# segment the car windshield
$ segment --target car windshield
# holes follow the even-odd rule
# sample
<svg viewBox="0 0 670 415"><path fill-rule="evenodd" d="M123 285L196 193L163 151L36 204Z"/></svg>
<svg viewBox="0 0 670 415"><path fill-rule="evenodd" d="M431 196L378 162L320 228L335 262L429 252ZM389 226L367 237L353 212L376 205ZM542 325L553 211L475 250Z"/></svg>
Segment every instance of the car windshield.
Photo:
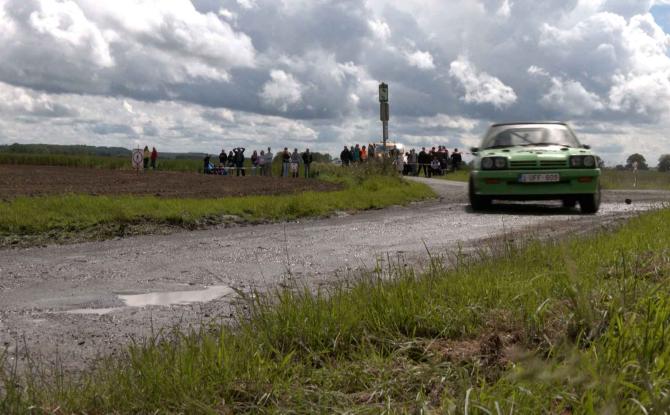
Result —
<svg viewBox="0 0 670 415"><path fill-rule="evenodd" d="M559 124L512 124L508 125L500 125L491 127L484 138L482 145L482 149L518 146L557 145L569 147L580 147L581 145L573 133L567 126Z"/></svg>

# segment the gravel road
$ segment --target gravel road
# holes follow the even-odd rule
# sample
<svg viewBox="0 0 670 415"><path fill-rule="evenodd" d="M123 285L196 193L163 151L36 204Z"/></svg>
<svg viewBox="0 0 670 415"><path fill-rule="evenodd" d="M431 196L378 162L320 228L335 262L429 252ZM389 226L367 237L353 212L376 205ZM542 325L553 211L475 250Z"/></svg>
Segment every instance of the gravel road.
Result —
<svg viewBox="0 0 670 415"><path fill-rule="evenodd" d="M319 284L352 275L361 269L372 269L378 261L401 256L406 262L421 263L427 248L434 253L454 252L460 246L471 246L505 232L552 231L590 229L656 206L670 199L669 192L606 192L601 210L596 216L582 216L575 210L566 210L555 204L507 204L489 213L475 214L468 210L465 184L440 180L414 178L430 184L442 197L438 200L350 215L336 215L327 219L303 220L291 223L221 228L159 236L142 236L115 240L38 248L0 250L0 344L20 360L25 350L50 362L59 362L70 369L82 369L98 357L118 353L130 339L144 337L175 326L196 326L204 321L228 319L236 290L247 292L253 287L260 289L297 281ZM631 206L623 203L625 198L633 199Z"/></svg>

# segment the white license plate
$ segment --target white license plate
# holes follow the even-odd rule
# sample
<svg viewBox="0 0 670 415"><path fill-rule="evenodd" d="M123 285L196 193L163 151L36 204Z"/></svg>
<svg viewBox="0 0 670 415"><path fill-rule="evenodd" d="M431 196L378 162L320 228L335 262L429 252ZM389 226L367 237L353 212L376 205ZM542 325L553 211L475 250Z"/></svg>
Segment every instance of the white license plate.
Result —
<svg viewBox="0 0 670 415"><path fill-rule="evenodd" d="M524 183L554 183L560 181L560 175L557 173L545 173L543 174L521 174L519 177L519 182Z"/></svg>

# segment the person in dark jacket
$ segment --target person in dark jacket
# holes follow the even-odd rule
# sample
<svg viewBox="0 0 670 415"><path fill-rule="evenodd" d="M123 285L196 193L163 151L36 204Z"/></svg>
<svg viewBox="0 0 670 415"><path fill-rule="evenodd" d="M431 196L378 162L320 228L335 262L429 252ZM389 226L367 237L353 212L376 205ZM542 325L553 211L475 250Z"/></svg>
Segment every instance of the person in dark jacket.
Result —
<svg viewBox="0 0 670 415"><path fill-rule="evenodd" d="M239 147L234 149L233 150L234 158L236 169L236 175L239 176L245 176L244 163L245 158L244 155L245 148Z"/></svg>
<svg viewBox="0 0 670 415"><path fill-rule="evenodd" d="M422 147L422 149L419 153L418 158L419 168L418 175L419 173L420 175L423 168L425 178L426 177L430 177L430 170L428 164L429 166L430 161L428 153L425 151L425 147Z"/></svg>
<svg viewBox="0 0 670 415"><path fill-rule="evenodd" d="M304 176L305 178L309 178L310 172L310 168L311 164L313 161L313 157L312 152L311 154L308 147L305 152L302 154L302 158L304 167Z"/></svg>
<svg viewBox="0 0 670 415"><path fill-rule="evenodd" d="M222 149L220 154L219 155L219 161L222 167L226 167L228 159L227 152L226 154L225 149Z"/></svg>
<svg viewBox="0 0 670 415"><path fill-rule="evenodd" d="M340 158L343 166L348 166L351 159L351 154L347 146L344 146L344 148L340 155Z"/></svg>
<svg viewBox="0 0 670 415"><path fill-rule="evenodd" d="M455 148L451 155L452 169L452 171L455 171L459 168L462 161L462 157L460 152L459 152L457 148Z"/></svg>
<svg viewBox="0 0 670 415"><path fill-rule="evenodd" d="M228 153L228 160L227 158L228 167L234 167L235 165L235 156L232 150Z"/></svg>

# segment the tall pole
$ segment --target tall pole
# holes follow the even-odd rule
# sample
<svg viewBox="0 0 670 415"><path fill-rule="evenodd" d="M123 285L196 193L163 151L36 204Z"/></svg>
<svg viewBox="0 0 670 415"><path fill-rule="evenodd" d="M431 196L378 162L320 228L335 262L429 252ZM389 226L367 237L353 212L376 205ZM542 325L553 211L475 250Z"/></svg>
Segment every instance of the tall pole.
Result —
<svg viewBox="0 0 670 415"><path fill-rule="evenodd" d="M382 82L379 86L380 115L380 119L382 122L382 129L383 127L382 135L383 139L384 155L388 154L387 142L388 138L388 123L390 116L388 86L387 84Z"/></svg>

